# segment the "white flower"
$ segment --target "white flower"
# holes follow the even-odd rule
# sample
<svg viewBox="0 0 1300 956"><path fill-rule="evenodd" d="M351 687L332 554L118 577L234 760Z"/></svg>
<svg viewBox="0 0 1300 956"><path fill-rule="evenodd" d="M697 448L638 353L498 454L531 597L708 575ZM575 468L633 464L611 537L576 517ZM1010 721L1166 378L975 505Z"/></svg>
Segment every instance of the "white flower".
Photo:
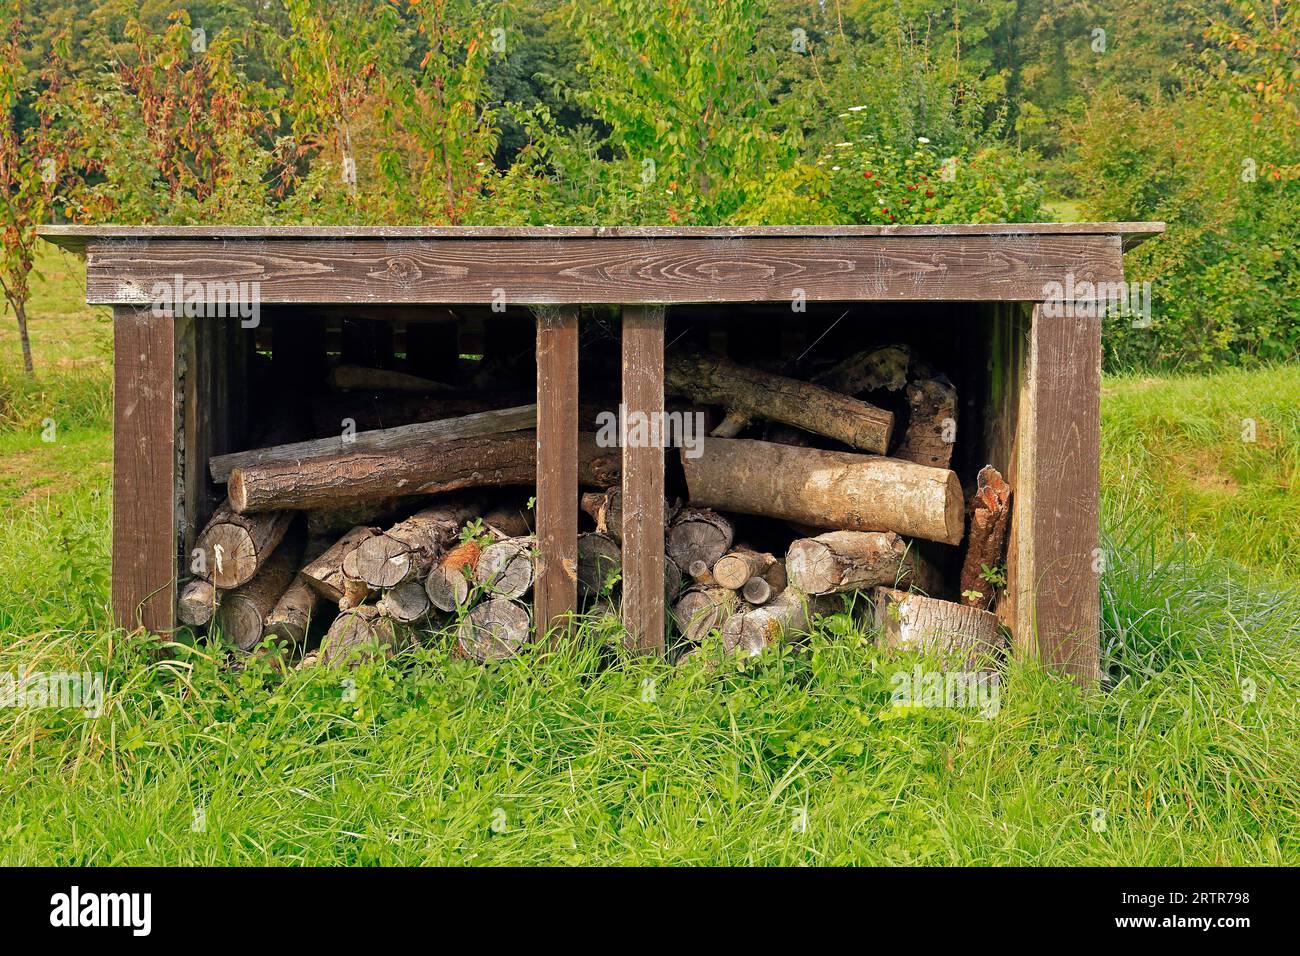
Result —
<svg viewBox="0 0 1300 956"><path fill-rule="evenodd" d="M832 167L832 171L837 171L841 170L841 166L837 165Z"/></svg>
<svg viewBox="0 0 1300 956"><path fill-rule="evenodd" d="M922 136L917 138L917 141L922 144L929 144L930 140L926 137Z"/></svg>
<svg viewBox="0 0 1300 956"><path fill-rule="evenodd" d="M836 144L835 143L836 148L845 148L850 147L854 144L851 142L841 142Z"/></svg>
<svg viewBox="0 0 1300 956"><path fill-rule="evenodd" d="M868 107L864 106L856 106L848 108L850 112L856 112L865 110Z"/></svg>

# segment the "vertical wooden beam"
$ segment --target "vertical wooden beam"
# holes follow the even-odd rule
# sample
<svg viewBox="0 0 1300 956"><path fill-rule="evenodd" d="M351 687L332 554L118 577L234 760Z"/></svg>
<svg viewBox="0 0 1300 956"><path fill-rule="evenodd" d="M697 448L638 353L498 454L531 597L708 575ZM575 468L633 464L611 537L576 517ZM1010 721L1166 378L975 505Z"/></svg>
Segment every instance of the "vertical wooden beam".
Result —
<svg viewBox="0 0 1300 956"><path fill-rule="evenodd" d="M1046 666L1069 672L1081 685L1092 686L1100 679L1100 625L1098 527L1100 417L1101 320L1097 318L1047 317L1035 306L1031 317L1025 387L1021 391L1015 495L1014 546L1017 559L1016 643L1019 648L1036 654Z"/></svg>
<svg viewBox="0 0 1300 956"><path fill-rule="evenodd" d="M536 310L537 414L537 457L536 502L538 553L535 592L535 617L538 640L554 637L565 628L576 608L578 469L578 310L576 306L540 307Z"/></svg>
<svg viewBox="0 0 1300 956"><path fill-rule="evenodd" d="M173 630L178 542L174 497L176 492L174 319L170 314L154 315L147 309L119 306L114 309L114 459L113 466L112 601L116 623L130 630L141 626L156 634Z"/></svg>
<svg viewBox="0 0 1300 956"><path fill-rule="evenodd" d="M662 445L624 447L622 451L622 616L631 649L663 655L664 651L664 451ZM622 318L622 411L628 418L639 413L658 418L664 407L664 308L660 306L624 306Z"/></svg>

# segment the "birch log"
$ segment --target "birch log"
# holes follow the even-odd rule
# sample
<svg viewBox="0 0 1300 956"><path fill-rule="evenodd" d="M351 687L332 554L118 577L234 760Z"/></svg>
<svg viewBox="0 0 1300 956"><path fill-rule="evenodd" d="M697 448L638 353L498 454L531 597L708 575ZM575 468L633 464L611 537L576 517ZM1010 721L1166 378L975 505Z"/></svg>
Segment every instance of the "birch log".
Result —
<svg viewBox="0 0 1300 956"><path fill-rule="evenodd" d="M999 643L998 620L996 615L984 610L888 588L876 588L874 600L874 614L885 647L959 656L966 665L975 664L978 658L995 650Z"/></svg>
<svg viewBox="0 0 1300 956"><path fill-rule="evenodd" d="M755 440L706 438L701 458L681 457L692 505L788 520L811 526L862 531L887 531L950 544L960 543L964 529L964 504L959 480L954 472L884 457L783 446Z"/></svg>
<svg viewBox="0 0 1300 956"><path fill-rule="evenodd" d="M916 586L928 591L938 587L937 572L916 553L916 548L892 532L870 532L836 531L792 542L787 552L786 569L791 586L809 594L825 594L872 588L879 585L902 588Z"/></svg>

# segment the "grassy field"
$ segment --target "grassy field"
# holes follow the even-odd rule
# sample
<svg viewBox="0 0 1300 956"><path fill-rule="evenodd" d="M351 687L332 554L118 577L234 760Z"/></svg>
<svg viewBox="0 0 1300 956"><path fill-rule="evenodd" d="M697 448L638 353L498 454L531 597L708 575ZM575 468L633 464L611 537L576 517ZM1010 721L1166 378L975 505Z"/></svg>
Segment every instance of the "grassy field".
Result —
<svg viewBox="0 0 1300 956"><path fill-rule="evenodd" d="M23 381L12 326L0 330L0 671L104 670L108 705L98 718L67 710L0 709L0 863L825 864L1256 864L1300 862L1300 656L1300 367L1286 367L1197 378L1108 378L1103 401L1104 648L1112 686L1093 696L1027 665L1006 665L997 712L891 706L891 675L915 661L881 656L848 613L826 619L804 648L711 673L630 660L605 668L614 635L590 627L581 653L484 668L449 659L445 641L346 676L313 670L282 679L256 667L233 673L211 649L179 649L173 660L154 661L144 640L107 627L110 350L107 318L80 305L78 263L49 254L33 311L37 382Z"/></svg>

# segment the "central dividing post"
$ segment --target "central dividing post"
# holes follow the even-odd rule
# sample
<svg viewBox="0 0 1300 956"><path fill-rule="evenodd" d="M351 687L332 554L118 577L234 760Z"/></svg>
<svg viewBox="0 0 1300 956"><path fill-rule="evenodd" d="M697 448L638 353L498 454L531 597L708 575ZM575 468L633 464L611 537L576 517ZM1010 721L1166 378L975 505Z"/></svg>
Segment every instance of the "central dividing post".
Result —
<svg viewBox="0 0 1300 956"><path fill-rule="evenodd" d="M535 308L536 322L537 404L537 449L536 500L538 559L535 592L535 617L537 640L553 638L566 630L576 609L578 464L578 307L572 306Z"/></svg>
<svg viewBox="0 0 1300 956"><path fill-rule="evenodd" d="M665 626L664 549L664 441L624 441L622 452L622 616L630 649L663 655ZM660 435L664 397L664 306L624 306L622 314L622 360L623 436ZM637 418L642 416L655 427L635 428Z"/></svg>

